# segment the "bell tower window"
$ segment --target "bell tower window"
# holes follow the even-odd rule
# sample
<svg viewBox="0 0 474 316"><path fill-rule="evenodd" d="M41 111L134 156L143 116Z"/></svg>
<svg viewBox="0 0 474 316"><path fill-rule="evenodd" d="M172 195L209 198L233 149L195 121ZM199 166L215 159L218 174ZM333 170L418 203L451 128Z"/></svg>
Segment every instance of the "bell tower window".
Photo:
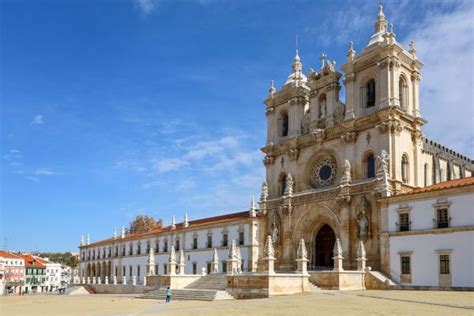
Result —
<svg viewBox="0 0 474 316"><path fill-rule="evenodd" d="M286 112L281 112L279 122L280 131L280 135L281 137L285 137L288 136L289 125L289 121L287 112L285 111Z"/></svg>
<svg viewBox="0 0 474 316"><path fill-rule="evenodd" d="M366 156L365 161L365 166L366 170L365 174L366 178L374 178L375 176L375 159L373 154L371 153L370 153Z"/></svg>
<svg viewBox="0 0 474 316"><path fill-rule="evenodd" d="M280 195L283 196L286 188L287 177L286 174L282 174L280 177Z"/></svg>
<svg viewBox="0 0 474 316"><path fill-rule="evenodd" d="M366 87L366 107L369 108L375 106L375 88L376 90L375 80L373 79L371 79L367 82Z"/></svg>
<svg viewBox="0 0 474 316"><path fill-rule="evenodd" d="M402 181L405 183L407 183L409 179L409 163L408 158L406 154L405 153L402 157L401 166L401 171Z"/></svg>
<svg viewBox="0 0 474 316"><path fill-rule="evenodd" d="M405 110L407 109L408 91L408 87L405 80L403 76L400 76L399 81L399 97L400 107Z"/></svg>

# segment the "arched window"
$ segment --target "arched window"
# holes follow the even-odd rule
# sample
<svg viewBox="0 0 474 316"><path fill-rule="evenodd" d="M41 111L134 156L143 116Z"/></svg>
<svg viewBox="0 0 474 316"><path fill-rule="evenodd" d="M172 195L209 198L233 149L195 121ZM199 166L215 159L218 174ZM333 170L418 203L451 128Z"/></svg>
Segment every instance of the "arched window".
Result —
<svg viewBox="0 0 474 316"><path fill-rule="evenodd" d="M399 99L400 107L405 110L407 109L408 104L407 99L408 101L408 87L405 78L402 76L400 76L399 79Z"/></svg>
<svg viewBox="0 0 474 316"><path fill-rule="evenodd" d="M366 87L366 107L369 108L375 106L375 104L376 92L375 94L376 89L375 80L373 79L371 79L367 82Z"/></svg>
<svg viewBox="0 0 474 316"><path fill-rule="evenodd" d="M280 133L281 137L284 137L288 135L288 130L289 126L288 125L289 121L287 112L285 111L286 112L281 112L279 120L280 129Z"/></svg>
<svg viewBox="0 0 474 316"><path fill-rule="evenodd" d="M369 153L366 157L365 161L366 171L366 178L374 178L375 176L375 159L373 154L371 153Z"/></svg>
<svg viewBox="0 0 474 316"><path fill-rule="evenodd" d="M402 157L401 164L401 171L402 181L405 183L407 183L409 179L409 162L408 157L405 153Z"/></svg>
<svg viewBox="0 0 474 316"><path fill-rule="evenodd" d="M286 174L283 173L280 177L279 184L280 182L280 195L283 196L286 188L287 177Z"/></svg>

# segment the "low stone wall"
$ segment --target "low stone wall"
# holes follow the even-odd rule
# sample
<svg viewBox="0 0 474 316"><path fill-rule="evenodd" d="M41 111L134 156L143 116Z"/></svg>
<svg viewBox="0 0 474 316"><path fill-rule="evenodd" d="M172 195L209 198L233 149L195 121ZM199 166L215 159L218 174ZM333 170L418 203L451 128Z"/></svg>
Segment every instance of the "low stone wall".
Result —
<svg viewBox="0 0 474 316"><path fill-rule="evenodd" d="M88 286L93 290L95 294L141 294L145 293L146 290L149 290L149 287L141 285L123 285L103 284L90 284L86 285Z"/></svg>
<svg viewBox="0 0 474 316"><path fill-rule="evenodd" d="M365 276L365 285L366 289L375 290L386 290L391 288L390 286L386 284L376 277L369 272L367 272Z"/></svg>
<svg viewBox="0 0 474 316"><path fill-rule="evenodd" d="M168 275L161 275L157 276L147 276L147 285L154 288L169 287L173 289L181 289L202 277L202 275L176 275L172 276Z"/></svg>
<svg viewBox="0 0 474 316"><path fill-rule="evenodd" d="M310 281L314 284L321 288L325 289L340 290L360 290L365 289L365 272L359 271L327 271L309 272L310 276Z"/></svg>
<svg viewBox="0 0 474 316"><path fill-rule="evenodd" d="M227 277L227 291L234 297L238 299L265 298L272 296L293 294L310 291L309 286L308 275L296 274L274 274L270 275L261 273L257 273L253 274L229 275Z"/></svg>

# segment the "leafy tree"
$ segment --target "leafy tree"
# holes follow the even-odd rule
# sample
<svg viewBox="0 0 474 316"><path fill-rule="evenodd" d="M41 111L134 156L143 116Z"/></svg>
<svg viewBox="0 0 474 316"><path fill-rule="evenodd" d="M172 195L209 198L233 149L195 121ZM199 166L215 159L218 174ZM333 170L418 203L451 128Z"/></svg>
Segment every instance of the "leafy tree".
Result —
<svg viewBox="0 0 474 316"><path fill-rule="evenodd" d="M162 219L155 220L153 217L145 215L139 215L135 217L135 218L130 224L128 230L128 232L133 233L143 233L148 232L154 229L159 228L161 227L163 222Z"/></svg>
<svg viewBox="0 0 474 316"><path fill-rule="evenodd" d="M47 252L43 253L39 253L38 255L43 258L48 258L49 261L52 262L63 264L69 266L73 268L77 267L78 263L78 259L76 255L72 254L71 252L59 253L54 253Z"/></svg>

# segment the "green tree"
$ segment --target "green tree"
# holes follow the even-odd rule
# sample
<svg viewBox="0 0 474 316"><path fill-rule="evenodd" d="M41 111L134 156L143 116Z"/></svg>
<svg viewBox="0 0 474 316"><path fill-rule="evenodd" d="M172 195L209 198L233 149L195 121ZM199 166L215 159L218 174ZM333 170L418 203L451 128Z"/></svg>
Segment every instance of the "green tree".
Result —
<svg viewBox="0 0 474 316"><path fill-rule="evenodd" d="M155 220L153 217L145 215L139 215L135 217L135 218L130 224L128 230L131 233L144 233L161 227L163 222L162 219Z"/></svg>

